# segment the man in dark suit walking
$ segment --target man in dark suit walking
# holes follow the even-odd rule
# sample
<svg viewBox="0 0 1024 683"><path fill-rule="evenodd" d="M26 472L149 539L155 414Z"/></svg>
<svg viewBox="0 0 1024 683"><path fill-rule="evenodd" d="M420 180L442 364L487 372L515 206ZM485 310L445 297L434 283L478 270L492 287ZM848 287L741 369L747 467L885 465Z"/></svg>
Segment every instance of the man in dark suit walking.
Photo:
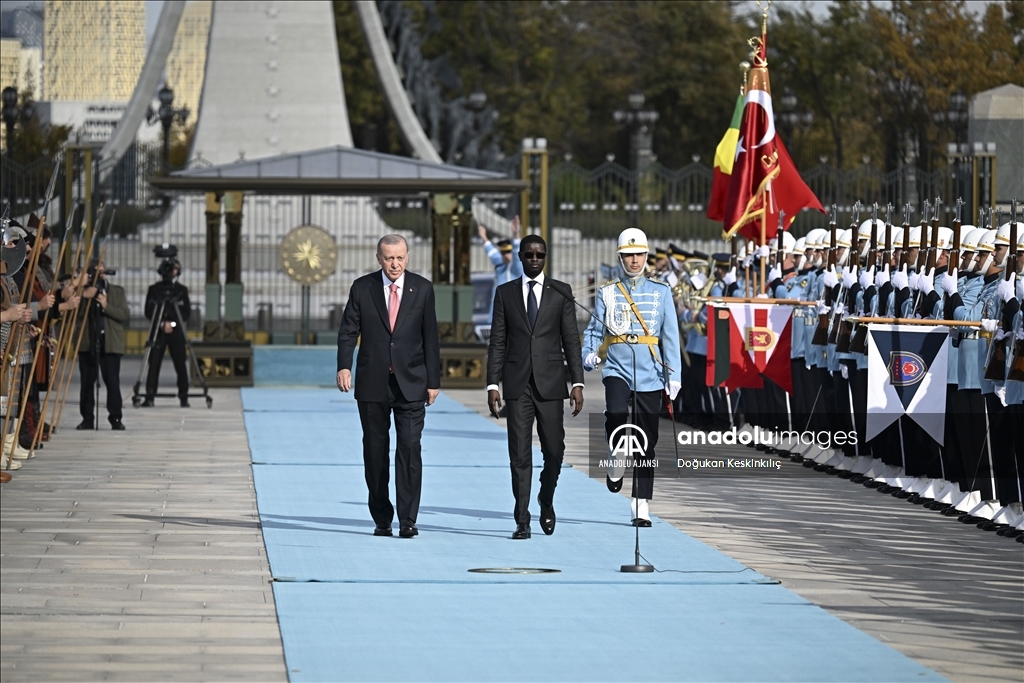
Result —
<svg viewBox="0 0 1024 683"><path fill-rule="evenodd" d="M495 294L488 357L488 403L491 414L497 417L502 404L497 384L502 381L504 398L507 402L508 442L516 527L512 539L525 539L531 537L529 503L533 467L532 448L533 425L536 420L544 460L539 497L541 526L545 534L552 535L555 525L553 498L564 453L564 400L568 397L575 417L582 409L584 384L580 341L571 290L568 284L545 278L546 242L536 234L522 238L519 253L525 275L498 287ZM571 392L567 389L563 361L568 364L572 385Z"/></svg>
<svg viewBox="0 0 1024 683"><path fill-rule="evenodd" d="M408 260L408 244L400 235L386 235L378 243L376 257L382 269L357 279L352 285L338 335L337 387L347 393L353 386L352 367L353 351L360 336L355 393L363 434L364 473L369 493L369 509L375 524L374 536L391 536L395 510L389 498L389 431L391 414L394 414L397 440L395 459L396 501L401 538L412 538L418 534L416 523L420 499L422 467L421 440L426 407L433 403L440 391L440 358L434 294L431 281L405 270Z"/></svg>

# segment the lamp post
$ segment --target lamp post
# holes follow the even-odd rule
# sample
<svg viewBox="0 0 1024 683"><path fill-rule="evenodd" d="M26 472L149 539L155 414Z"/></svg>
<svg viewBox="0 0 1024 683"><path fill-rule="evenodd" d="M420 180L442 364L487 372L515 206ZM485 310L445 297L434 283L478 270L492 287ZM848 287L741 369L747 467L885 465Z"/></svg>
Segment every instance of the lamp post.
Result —
<svg viewBox="0 0 1024 683"><path fill-rule="evenodd" d="M940 126L947 125L952 129L954 136L954 142L959 146L966 143L964 134L966 130L969 117L966 95L960 90L956 90L949 97L946 111L933 111L933 120Z"/></svg>
<svg viewBox="0 0 1024 683"><path fill-rule="evenodd" d="M147 113L147 122L152 123L157 120L161 123L163 134L162 159L163 163L163 175L167 175L169 168L169 138L170 128L176 119L183 124L190 114L189 108L173 109L174 91L165 83L158 93L159 108L154 112L151 106Z"/></svg>
<svg viewBox="0 0 1024 683"><path fill-rule="evenodd" d="M786 87L779 99L780 108L776 118L782 130L785 140L793 149L793 154L797 157L794 136L798 128L809 128L813 123L814 116L811 111L802 112L798 111L798 100L791 88Z"/></svg>
<svg viewBox="0 0 1024 683"><path fill-rule="evenodd" d="M34 117L34 105L28 100L19 106L17 89L12 86L6 86L0 93L0 104L2 104L2 112L0 112L5 126L7 158L11 161L13 148L15 126L18 121L26 122ZM9 168L7 174L8 179L7 196L9 202L13 204L13 174Z"/></svg>
<svg viewBox="0 0 1024 683"><path fill-rule="evenodd" d="M635 91L628 96L628 109L618 109L613 112L613 118L615 123L628 128L630 135L630 160L633 167L639 174L643 173L652 161L653 153L653 128L659 117L659 113L652 109L643 109L645 97L640 91Z"/></svg>

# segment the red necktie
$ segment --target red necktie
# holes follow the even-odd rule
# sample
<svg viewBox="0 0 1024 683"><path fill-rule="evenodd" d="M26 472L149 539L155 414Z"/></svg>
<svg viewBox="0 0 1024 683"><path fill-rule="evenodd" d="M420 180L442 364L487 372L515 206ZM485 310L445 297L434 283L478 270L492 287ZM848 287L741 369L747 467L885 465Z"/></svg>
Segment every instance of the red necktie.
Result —
<svg viewBox="0 0 1024 683"><path fill-rule="evenodd" d="M394 330L399 308L398 286L394 283L390 284L390 289L389 306L388 304L390 329L393 333Z"/></svg>

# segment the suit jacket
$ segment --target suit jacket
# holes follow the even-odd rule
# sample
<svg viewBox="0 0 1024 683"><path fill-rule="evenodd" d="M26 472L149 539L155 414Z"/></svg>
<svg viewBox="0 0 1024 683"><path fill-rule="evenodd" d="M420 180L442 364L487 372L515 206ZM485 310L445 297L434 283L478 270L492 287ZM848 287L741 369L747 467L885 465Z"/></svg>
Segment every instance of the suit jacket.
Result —
<svg viewBox="0 0 1024 683"><path fill-rule="evenodd" d="M352 359L357 340L361 337L355 381L355 400L377 402L386 400L391 366L404 397L409 402L427 399L427 388L440 389L440 357L434 293L431 282L414 273L406 272L403 292L394 332L390 330L381 269L353 281L338 336L337 370L352 369Z"/></svg>
<svg viewBox="0 0 1024 683"><path fill-rule="evenodd" d="M539 306L535 327L531 330L527 316L522 287L522 279L518 278L498 287L495 294L488 353L488 386L503 382L503 395L506 400L516 400L521 396L532 374L541 398L546 400L565 399L569 394L566 382L563 361L568 364L572 383L584 383L580 340L573 303L551 287L553 282L571 295L571 289L568 284L546 278Z"/></svg>

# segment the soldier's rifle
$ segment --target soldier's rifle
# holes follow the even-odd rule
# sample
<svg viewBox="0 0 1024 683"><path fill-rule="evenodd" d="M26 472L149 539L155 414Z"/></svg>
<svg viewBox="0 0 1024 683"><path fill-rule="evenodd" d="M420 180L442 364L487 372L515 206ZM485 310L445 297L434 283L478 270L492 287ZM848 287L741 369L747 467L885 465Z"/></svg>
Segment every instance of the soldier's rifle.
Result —
<svg viewBox="0 0 1024 683"><path fill-rule="evenodd" d="M902 234L903 240L900 257L900 263L896 266L909 275L910 257L910 219L912 211L912 206L908 202L905 206L904 220L902 226Z"/></svg>
<svg viewBox="0 0 1024 683"><path fill-rule="evenodd" d="M1011 341L1013 350L1006 379L1016 381L1024 381L1024 339L1014 336ZM1015 261L1018 257L1018 240L1016 239L1018 227L1016 220L1016 199L1011 203L1011 237L1010 252L1007 263L1008 271L1012 265L1016 267ZM1022 311L1021 315L1024 316L1024 301L1017 301ZM1018 273L1017 278L1024 277L1023 273ZM1024 327L1024 319L1021 326Z"/></svg>
<svg viewBox="0 0 1024 683"><path fill-rule="evenodd" d="M876 201L873 205L867 262L864 266L872 279L869 288L873 285L873 281L877 266L878 244L876 224L877 224L878 205ZM867 329L865 325L854 323L849 350L854 353L867 353ZM886 225L886 240L888 244L890 226L889 221L889 212L887 212ZM865 306L867 301L865 297Z"/></svg>
<svg viewBox="0 0 1024 683"><path fill-rule="evenodd" d="M961 246L961 230L962 226L961 215L963 202L962 198L958 198L955 205L955 216L953 224L953 233L952 246L947 266L947 274L951 277L956 278L958 274ZM950 296L944 294L944 312L943 317L949 319L953 319L952 300Z"/></svg>
<svg viewBox="0 0 1024 683"><path fill-rule="evenodd" d="M844 316L850 304L849 300L849 292L840 276L839 286L841 302L833 309L828 342L837 344L837 351L848 352L852 327L850 323L845 322ZM846 257L849 261L848 265L840 268L840 273L847 269L856 277L859 264L859 252L856 246L857 237L859 230L860 201L858 200L854 205L851 215L851 234L850 245L847 249Z"/></svg>
<svg viewBox="0 0 1024 683"><path fill-rule="evenodd" d="M831 212L829 228L830 232L830 241L825 272L833 270L836 264L837 230L837 207L834 203L831 208ZM812 345L823 346L828 343L830 317L828 312L819 313L817 326L812 339ZM824 291L824 302L826 306L832 306L833 289L829 288Z"/></svg>
<svg viewBox="0 0 1024 683"><path fill-rule="evenodd" d="M1000 313L995 317L1003 324L1003 328L1007 335L1001 340L997 340L994 335L990 340L988 357L983 378L990 381L1001 382L1006 378L1007 346L1013 339L1012 321L1004 321L1003 311L1004 303L999 301ZM1015 198L1011 203L1011 211L1008 252L1005 258L1004 274L1003 278L1007 283L1012 279L1016 270L1017 242L1018 227L1017 220L1017 203ZM1014 349L1018 346L1014 343Z"/></svg>

